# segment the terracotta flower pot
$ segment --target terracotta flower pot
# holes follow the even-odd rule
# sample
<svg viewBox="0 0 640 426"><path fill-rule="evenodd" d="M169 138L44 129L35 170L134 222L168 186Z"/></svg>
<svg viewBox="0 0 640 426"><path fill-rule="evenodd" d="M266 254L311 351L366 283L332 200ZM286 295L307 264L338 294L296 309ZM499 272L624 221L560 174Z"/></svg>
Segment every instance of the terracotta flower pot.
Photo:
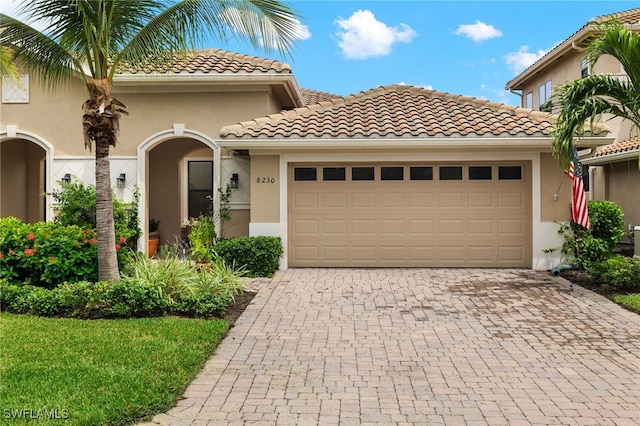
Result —
<svg viewBox="0 0 640 426"><path fill-rule="evenodd" d="M152 238L150 237L148 241L148 256L149 258L153 257L156 253L157 252L160 240L159 238Z"/></svg>

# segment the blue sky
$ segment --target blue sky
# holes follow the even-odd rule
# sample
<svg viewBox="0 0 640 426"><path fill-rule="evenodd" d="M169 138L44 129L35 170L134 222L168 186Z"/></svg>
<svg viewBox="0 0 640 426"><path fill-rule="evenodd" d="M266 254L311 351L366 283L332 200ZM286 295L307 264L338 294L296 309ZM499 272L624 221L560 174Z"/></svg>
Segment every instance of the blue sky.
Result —
<svg viewBox="0 0 640 426"><path fill-rule="evenodd" d="M461 95L518 105L520 98L504 90L505 84L536 59L572 34L593 17L640 7L640 0L631 1L413 1L291 0L290 4L300 13L301 32L291 56L283 57L277 53L268 55L245 44L212 42L209 47L217 47L241 53L282 60L290 64L300 87L343 95L347 95L384 85L403 83ZM11 12L10 0L0 0L0 7L4 14Z"/></svg>
<svg viewBox="0 0 640 426"><path fill-rule="evenodd" d="M306 38L299 41L291 57L284 60L291 65L300 87L346 95L388 84L402 83L519 106L519 98L504 89L506 83L543 54L575 32L592 17L640 7L640 1L366 1L338 1L299 0L288 2L302 15L301 22L307 29ZM265 55L246 46L233 44L226 47L234 51L261 56ZM269 55L276 59L282 59L277 55Z"/></svg>

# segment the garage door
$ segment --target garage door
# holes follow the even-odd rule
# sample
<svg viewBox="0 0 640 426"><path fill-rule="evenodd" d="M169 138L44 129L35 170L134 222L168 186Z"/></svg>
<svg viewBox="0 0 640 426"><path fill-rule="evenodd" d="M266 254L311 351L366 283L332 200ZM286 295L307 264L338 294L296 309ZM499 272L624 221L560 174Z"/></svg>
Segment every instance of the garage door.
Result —
<svg viewBox="0 0 640 426"><path fill-rule="evenodd" d="M368 267L413 266L438 267L531 267L531 189L530 166L526 161L495 164L478 163L390 164L295 164L289 166L289 196L288 200L289 264L293 266L331 267L336 266Z"/></svg>

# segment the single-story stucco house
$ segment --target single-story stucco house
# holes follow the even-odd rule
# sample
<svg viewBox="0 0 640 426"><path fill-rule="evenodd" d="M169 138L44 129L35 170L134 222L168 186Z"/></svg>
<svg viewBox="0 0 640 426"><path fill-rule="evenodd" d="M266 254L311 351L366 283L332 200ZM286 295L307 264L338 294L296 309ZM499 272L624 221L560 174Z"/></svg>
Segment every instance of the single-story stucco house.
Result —
<svg viewBox="0 0 640 426"><path fill-rule="evenodd" d="M281 236L285 251L280 267L389 267L393 266L456 267L523 267L546 270L560 262L560 254L543 252L562 243L556 222L569 220L570 184L560 185L564 174L550 153L552 114L410 86L390 85L344 97L299 88L289 64L218 50L199 51L170 69L122 69L115 80L114 95L129 107L131 115L122 120L120 144L112 150L111 170L115 196L130 201L136 188L140 195L140 218L144 233L139 248L145 251L149 218L159 219L166 244L180 237L182 221L199 213L208 194L219 204L219 190L234 182L230 202L232 218L221 226L223 236L266 235ZM21 88L4 81L0 136L0 216L16 216L26 221L51 220L54 214L51 196L41 196L58 188L62 179L70 175L87 183L94 182L93 155L83 148L80 107L86 98L81 81L56 93L43 90L34 77L22 76ZM613 143L604 126L597 126L595 135L581 139L581 145L596 147Z"/></svg>

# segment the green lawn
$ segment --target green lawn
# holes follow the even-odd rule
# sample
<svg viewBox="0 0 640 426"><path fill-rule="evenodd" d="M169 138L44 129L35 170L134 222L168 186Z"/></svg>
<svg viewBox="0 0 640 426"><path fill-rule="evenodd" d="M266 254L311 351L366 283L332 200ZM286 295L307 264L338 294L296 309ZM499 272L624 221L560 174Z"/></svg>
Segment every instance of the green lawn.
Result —
<svg viewBox="0 0 640 426"><path fill-rule="evenodd" d="M634 294L624 295L618 295L614 297L614 301L622 306L639 314L640 314L640 296L639 292Z"/></svg>
<svg viewBox="0 0 640 426"><path fill-rule="evenodd" d="M16 315L1 313L0 321L0 423L23 424L121 425L169 409L183 392L227 331L229 325L221 320L182 319L169 317L120 320L101 320L89 321ZM23 417L39 419L26 421Z"/></svg>

